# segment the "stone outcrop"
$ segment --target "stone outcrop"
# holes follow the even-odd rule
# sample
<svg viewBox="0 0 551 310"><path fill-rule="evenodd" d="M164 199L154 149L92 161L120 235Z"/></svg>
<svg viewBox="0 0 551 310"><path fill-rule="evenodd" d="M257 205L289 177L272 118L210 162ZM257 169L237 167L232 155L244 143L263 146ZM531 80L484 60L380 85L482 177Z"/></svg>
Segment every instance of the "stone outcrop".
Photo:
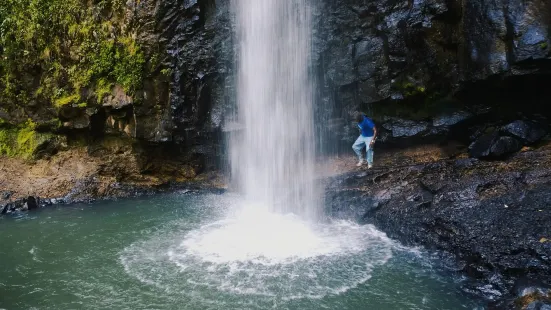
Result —
<svg viewBox="0 0 551 310"><path fill-rule="evenodd" d="M431 93L437 90L449 93L459 90L466 83L487 79L496 75L515 75L549 73L548 63L551 49L551 36L548 29L551 22L550 5L547 1L483 1L473 0L461 2L432 0L414 1L365 1L342 0L321 2L319 9L319 27L317 39L318 64L322 70L321 78L328 91L334 92L339 101L358 106L363 103L378 102L390 98L401 99L423 93Z"/></svg>
<svg viewBox="0 0 551 310"><path fill-rule="evenodd" d="M424 146L417 160L409 161L400 151L380 152L374 169L356 171L335 177L329 181L326 196L327 207L335 217L352 218L365 223L373 223L392 237L396 238L409 245L423 245L429 249L442 251L452 254L459 262L453 271L468 275L470 280L464 287L467 292L483 297L494 309L518 309L518 299L530 294L525 290L529 287L541 287L541 303L549 303L545 297L551 285L551 219L549 209L551 198L549 190L551 183L551 145L547 145L538 149L523 151L503 161L488 162L466 157L443 159L431 162L419 161L431 156L430 146ZM539 300L527 298L525 304Z"/></svg>
<svg viewBox="0 0 551 310"><path fill-rule="evenodd" d="M506 115L505 110L512 107L532 118L532 114L544 111L543 102L551 96L550 90L539 86L550 80L551 56L551 8L547 0L520 1L504 0L490 2L481 0L459 1L428 0L416 1L374 1L338 0L334 1L317 1L313 7L315 17L313 71L317 76L318 94L315 104L320 135L325 135L329 145L352 141L355 132L349 118L351 111L362 110L373 116L382 129L388 142L416 137L449 137L451 127L470 118L473 123L487 123L488 107L502 120L501 127L519 118L519 115ZM113 85L99 102L91 90L86 108L77 103L64 105L57 112L40 102L18 109L8 107L0 108L0 119L24 121L28 116L41 126L41 131L72 136L77 135L97 138L106 135L129 137L145 144L169 144L183 151L202 156L213 166L221 152L221 129L235 97L233 74L235 53L229 0L164 1L127 1L124 19L125 31L132 33L147 58L145 66L147 73L140 88L130 95L119 85ZM452 136L466 138L465 130L451 131ZM52 118L60 118L61 126L46 122ZM521 95L509 95L514 91Z"/></svg>
<svg viewBox="0 0 551 310"><path fill-rule="evenodd" d="M449 130L428 130L426 123L438 125L439 115L456 113L474 118L473 123L486 123L494 121L488 116L501 120L500 127L520 117L514 113L531 115L535 113L547 114L544 103L551 94L544 85L548 84L551 64L551 35L548 28L551 23L551 6L548 1L444 1L434 0L412 1L366 1L340 0L321 2L318 7L315 58L320 88L318 112L326 119L342 119L340 128L326 131L332 142L351 141L356 132L347 128L351 125L349 116L352 111L362 110L373 116L378 124L390 133L384 137L394 141L413 136L421 138L439 136L449 137ZM405 126L394 126L386 121L389 116L399 117ZM453 133L453 137L468 138L468 130ZM320 133L325 129L320 124Z"/></svg>
<svg viewBox="0 0 551 310"><path fill-rule="evenodd" d="M505 134L513 137L518 139L524 143L528 144L532 144L537 142L541 139L548 133L546 129L550 126L544 124L540 124L533 122L521 120L517 120L501 128L501 132Z"/></svg>
<svg viewBox="0 0 551 310"><path fill-rule="evenodd" d="M485 134L477 138L469 147L470 155L477 158L502 158L502 157L519 151L523 145L528 146L540 141L547 133L547 125L541 124L531 121L517 120L500 128L493 132Z"/></svg>

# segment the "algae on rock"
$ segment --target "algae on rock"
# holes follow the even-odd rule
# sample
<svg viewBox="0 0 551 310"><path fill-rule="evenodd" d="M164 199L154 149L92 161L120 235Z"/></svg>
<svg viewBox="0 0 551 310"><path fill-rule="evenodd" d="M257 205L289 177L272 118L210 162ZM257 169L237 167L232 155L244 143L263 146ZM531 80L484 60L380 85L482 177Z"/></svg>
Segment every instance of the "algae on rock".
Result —
<svg viewBox="0 0 551 310"><path fill-rule="evenodd" d="M144 52L137 40L130 23L125 2L117 0L106 0L90 2L79 0L28 0L12 1L0 0L0 7L0 106L10 117L3 117L13 125L21 124L28 116L38 123L56 117L57 109L66 105L82 107L88 104L97 104L116 85L121 85L128 94L141 88L146 71ZM32 113L36 108L46 113Z"/></svg>
<svg viewBox="0 0 551 310"><path fill-rule="evenodd" d="M11 157L19 157L25 159L35 159L45 154L41 151L48 153L55 152L55 150L47 150L53 146L56 148L60 138L50 133L37 132L36 128L36 124L29 120L23 125L19 127L15 127L11 128L7 127L0 127L0 156L3 155Z"/></svg>

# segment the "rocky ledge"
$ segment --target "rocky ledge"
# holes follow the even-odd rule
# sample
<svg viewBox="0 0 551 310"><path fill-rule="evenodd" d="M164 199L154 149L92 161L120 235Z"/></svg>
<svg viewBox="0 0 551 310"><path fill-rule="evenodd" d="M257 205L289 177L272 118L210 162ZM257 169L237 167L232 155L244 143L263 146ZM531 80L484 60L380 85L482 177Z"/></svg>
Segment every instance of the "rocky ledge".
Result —
<svg viewBox="0 0 551 310"><path fill-rule="evenodd" d="M205 170L205 163L202 158L183 154L177 150L173 150L169 148L145 149L129 140L111 139L85 147L72 147L50 157L32 161L15 158L0 157L0 214L8 214L13 212L30 210L53 204L77 202L137 196L184 188L220 188L224 186L219 173L211 170Z"/></svg>
<svg viewBox="0 0 551 310"><path fill-rule="evenodd" d="M421 245L431 250L435 250L454 255L459 263L456 271L468 276L472 281L464 289L486 299L490 309L549 309L551 292L551 190L551 142L545 141L534 147L526 147L511 157L497 161L481 160L467 157L467 146L438 145L422 146L407 150L379 150L375 168L369 170L365 168L357 169L330 178L327 188L326 201L332 215L339 218L353 218L364 223L373 223L389 235L408 245ZM354 163L351 158L347 165L353 167Z"/></svg>

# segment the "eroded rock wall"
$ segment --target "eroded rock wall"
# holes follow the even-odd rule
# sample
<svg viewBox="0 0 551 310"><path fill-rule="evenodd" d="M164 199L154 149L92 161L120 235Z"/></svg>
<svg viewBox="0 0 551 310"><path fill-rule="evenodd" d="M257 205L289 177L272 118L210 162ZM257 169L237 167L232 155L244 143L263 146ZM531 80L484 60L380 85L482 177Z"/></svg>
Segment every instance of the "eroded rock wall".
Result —
<svg viewBox="0 0 551 310"><path fill-rule="evenodd" d="M512 121L520 115L500 115L512 105L520 113L528 106L539 106L536 112L545 112L543 98L550 95L543 85L526 88L526 84L536 86L539 78L547 79L550 73L551 5L548 1L472 1L371 1L343 0L338 1L324 1L319 5L316 53L321 109L320 113L332 127L329 131L337 132L336 139L349 141L357 133L350 129L349 113L355 110L362 110L374 116L389 140L418 136L423 137L448 134L450 125L438 129L438 119L447 118L458 113L469 118L488 112L487 107L493 107L504 121ZM476 122L487 122L488 118L483 117ZM396 124L406 129L397 131Z"/></svg>
<svg viewBox="0 0 551 310"><path fill-rule="evenodd" d="M472 0L466 1L439 0L401 1L334 0L318 1L313 5L315 26L312 74L316 77L317 87L316 107L320 148L328 152L345 145L347 152L356 132L349 118L351 111L362 110L374 117L382 133L380 142L406 141L433 137L462 139L469 143L514 121L535 121L535 114L542 114L538 122L549 123L549 116L544 113L547 99L551 94L545 83L551 80L551 5L545 0L515 1L511 0L491 1ZM233 84L235 56L230 0L127 1L117 14L89 9L102 26L101 35L84 33L80 36L115 42L115 58L142 66L141 77L98 71L77 91L69 69L80 57L70 47L59 52L68 76L55 81L59 94L38 91L53 72L36 67L24 71L19 91L27 96L0 97L0 142L2 153L13 156L38 157L75 145L100 144L105 137L131 138L143 150L157 150L169 147L203 164L206 169L218 167L223 148L222 140L225 119L234 105L235 88ZM121 71L116 65L108 62L105 68Z"/></svg>

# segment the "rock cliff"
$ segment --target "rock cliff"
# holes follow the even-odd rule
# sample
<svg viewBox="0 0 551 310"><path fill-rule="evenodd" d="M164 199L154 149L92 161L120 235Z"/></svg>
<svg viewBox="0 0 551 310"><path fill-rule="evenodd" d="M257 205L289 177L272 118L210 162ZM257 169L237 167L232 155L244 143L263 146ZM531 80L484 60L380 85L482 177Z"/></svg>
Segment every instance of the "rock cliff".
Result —
<svg viewBox="0 0 551 310"><path fill-rule="evenodd" d="M408 151L400 150L380 152L374 169L360 169L330 178L327 185L326 200L329 213L338 218L352 218L361 222L374 224L391 236L408 245L423 245L428 249L447 254L441 256L441 261L449 268L449 272L467 275L469 280L463 285L465 291L485 299L489 309L541 309L526 307L533 302L536 307L539 301L548 308L551 291L551 230L549 224L551 220L551 197L549 189L551 185L551 146L548 142L536 149L527 148L504 161L487 161L469 158L464 154L453 157L454 148L430 145L419 146ZM453 257L454 263L450 263L449 256Z"/></svg>
<svg viewBox="0 0 551 310"><path fill-rule="evenodd" d="M64 1L48 0L44 7L60 18L47 21L38 13L26 19L17 15L20 8L6 5L0 17L17 25L12 31L3 31L1 54L7 61L0 68L4 77L0 102L0 149L3 154L30 158L52 153L84 139L86 144L93 144L107 135L126 137L141 145L165 144L207 160L207 166L214 166L222 150L220 141L225 117L232 108L235 92L233 85L234 53L230 0L130 1L123 4L118 1L105 1L78 11L70 5L64 15L54 11L70 4L79 5L79 0ZM519 1L452 1L448 0L398 1L337 0L316 2L313 6L315 14L315 30L312 73L317 77L316 113L320 120L318 131L325 136L324 145L336 146L340 141L349 142L354 134L349 115L352 111L363 110L375 118L383 132L382 141L392 142L414 137L420 138L446 136L472 141L496 127L523 118L534 119L536 114L543 114L543 122L549 122L545 105L551 94L547 86L551 79L551 4L543 0ZM46 32L32 25L49 24L54 32ZM54 43L42 42L37 36L43 36Z"/></svg>

